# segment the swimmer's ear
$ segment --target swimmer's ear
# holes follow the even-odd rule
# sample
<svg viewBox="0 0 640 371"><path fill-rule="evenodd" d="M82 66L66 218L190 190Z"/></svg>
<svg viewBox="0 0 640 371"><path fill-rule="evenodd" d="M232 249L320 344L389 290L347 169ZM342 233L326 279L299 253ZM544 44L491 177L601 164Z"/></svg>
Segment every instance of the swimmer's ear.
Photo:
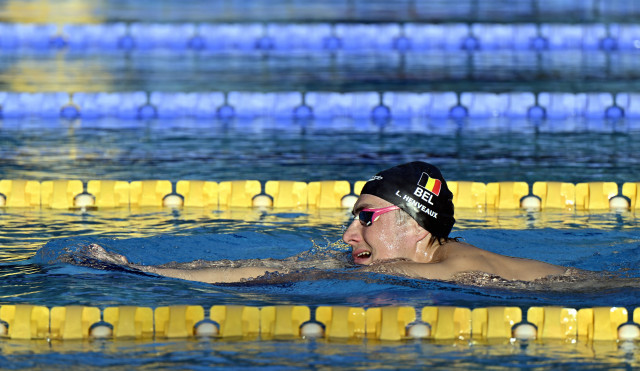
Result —
<svg viewBox="0 0 640 371"><path fill-rule="evenodd" d="M426 239L429 240L431 237L431 233L416 223L414 224L415 228L415 232L419 241Z"/></svg>

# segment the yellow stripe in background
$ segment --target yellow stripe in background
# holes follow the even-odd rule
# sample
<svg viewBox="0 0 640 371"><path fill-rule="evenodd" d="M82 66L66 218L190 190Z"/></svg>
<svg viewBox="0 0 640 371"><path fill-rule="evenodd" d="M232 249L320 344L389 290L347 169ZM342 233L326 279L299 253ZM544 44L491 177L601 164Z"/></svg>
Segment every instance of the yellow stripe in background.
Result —
<svg viewBox="0 0 640 371"><path fill-rule="evenodd" d="M4 22L29 23L100 23L105 20L101 17L96 16L105 12L101 11L104 9L103 1L99 0L85 1L87 0L55 0L21 1L13 0L5 3L0 9L0 18Z"/></svg>

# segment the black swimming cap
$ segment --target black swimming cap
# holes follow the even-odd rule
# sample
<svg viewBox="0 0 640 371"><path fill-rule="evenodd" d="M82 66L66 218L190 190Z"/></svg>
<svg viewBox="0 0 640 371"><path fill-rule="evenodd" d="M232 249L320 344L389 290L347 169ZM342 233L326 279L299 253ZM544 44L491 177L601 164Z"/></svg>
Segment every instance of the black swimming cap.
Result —
<svg viewBox="0 0 640 371"><path fill-rule="evenodd" d="M381 198L399 207L406 212L424 228L433 235L440 238L447 238L455 222L454 216L453 195L449 189L439 169L432 165L424 162L413 162L396 166L378 173L370 179L363 187L361 194L370 194Z"/></svg>

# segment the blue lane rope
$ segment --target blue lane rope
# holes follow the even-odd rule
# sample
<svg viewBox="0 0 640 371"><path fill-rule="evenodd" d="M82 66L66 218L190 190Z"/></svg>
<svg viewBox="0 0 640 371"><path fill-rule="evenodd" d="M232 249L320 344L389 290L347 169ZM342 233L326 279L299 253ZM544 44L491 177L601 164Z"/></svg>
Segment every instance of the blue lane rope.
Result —
<svg viewBox="0 0 640 371"><path fill-rule="evenodd" d="M191 92L108 92L86 93L47 92L33 93L0 91L0 119L16 119L32 117L74 119L95 119L107 117L130 119L214 118L228 120L236 118L249 119L260 117L300 120L324 120L336 118L370 119L377 123L384 123L392 119L451 119L455 120L500 118L515 119L526 118L534 120L564 120L573 118L618 120L640 118L640 93L628 92L613 93L605 92L578 93L564 92L522 92L500 93L476 92L302 92Z"/></svg>
<svg viewBox="0 0 640 371"><path fill-rule="evenodd" d="M118 23L57 25L53 24L0 23L0 49L62 49L99 51L164 49L179 52L186 50L200 51L204 50L281 51L302 50L331 52L340 51L366 51L377 50L403 53L415 51L442 50L470 53L485 50L525 50L541 52L549 50L596 50L608 52L638 49L640 37L640 26L634 23L610 23L554 24L513 23L509 24L485 23L447 23L439 24L417 23L392 23L376 24L354 23L314 23L310 24L290 23L247 23L225 24L187 23Z"/></svg>

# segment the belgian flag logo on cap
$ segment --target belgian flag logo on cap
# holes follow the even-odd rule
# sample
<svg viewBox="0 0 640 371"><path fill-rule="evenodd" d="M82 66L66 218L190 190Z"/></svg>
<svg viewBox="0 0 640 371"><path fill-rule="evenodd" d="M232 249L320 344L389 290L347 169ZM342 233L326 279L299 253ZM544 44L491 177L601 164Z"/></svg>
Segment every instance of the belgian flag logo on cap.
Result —
<svg viewBox="0 0 640 371"><path fill-rule="evenodd" d="M437 196L440 194L441 185L441 181L438 179L432 178L425 172L423 172L420 179L418 183L418 185L424 188L428 191L432 193Z"/></svg>

